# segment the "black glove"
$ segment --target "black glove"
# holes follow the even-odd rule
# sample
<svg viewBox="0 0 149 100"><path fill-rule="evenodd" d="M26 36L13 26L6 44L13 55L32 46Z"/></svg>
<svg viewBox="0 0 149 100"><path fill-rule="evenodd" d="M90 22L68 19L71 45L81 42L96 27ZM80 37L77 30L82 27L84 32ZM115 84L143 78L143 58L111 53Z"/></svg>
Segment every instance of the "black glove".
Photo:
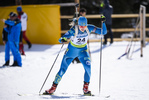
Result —
<svg viewBox="0 0 149 100"><path fill-rule="evenodd" d="M106 21L106 17L102 15L101 17L101 21L104 22Z"/></svg>
<svg viewBox="0 0 149 100"><path fill-rule="evenodd" d="M62 39L61 41L63 42L61 43L66 42L67 42L67 39Z"/></svg>
<svg viewBox="0 0 149 100"><path fill-rule="evenodd" d="M59 42L62 43L67 42L67 39L64 37L63 37L59 39Z"/></svg>

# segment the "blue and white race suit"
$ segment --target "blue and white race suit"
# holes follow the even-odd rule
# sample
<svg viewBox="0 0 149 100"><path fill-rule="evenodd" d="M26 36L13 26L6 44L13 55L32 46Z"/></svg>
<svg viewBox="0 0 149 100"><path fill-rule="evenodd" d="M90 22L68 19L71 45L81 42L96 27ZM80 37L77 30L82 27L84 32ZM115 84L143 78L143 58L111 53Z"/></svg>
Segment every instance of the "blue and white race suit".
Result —
<svg viewBox="0 0 149 100"><path fill-rule="evenodd" d="M70 38L71 40L68 45L67 49L62 60L61 64L60 69L57 74L55 78L54 83L57 84L59 83L62 77L66 71L68 67L73 60L74 58L78 57L78 58L83 65L84 67L85 72L84 77L84 81L86 82L90 82L91 70L91 62L89 54L87 48L87 43L89 34L88 33L86 29L84 32L83 32L79 30L79 27L78 30L77 36L75 36L75 32L76 30L75 26L73 27L61 37ZM101 34L101 28L96 27L93 25L88 25L87 28L89 32L89 33L94 32L98 34ZM104 36L107 32L107 31L105 23L103 23L102 35L103 34ZM58 40L61 41L61 40L62 39Z"/></svg>

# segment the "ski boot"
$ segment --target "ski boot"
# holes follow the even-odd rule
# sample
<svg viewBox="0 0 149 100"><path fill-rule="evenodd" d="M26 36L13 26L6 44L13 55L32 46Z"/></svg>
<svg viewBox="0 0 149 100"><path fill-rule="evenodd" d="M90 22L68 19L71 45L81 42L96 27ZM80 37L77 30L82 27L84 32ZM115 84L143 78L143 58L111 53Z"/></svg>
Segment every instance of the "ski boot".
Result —
<svg viewBox="0 0 149 100"><path fill-rule="evenodd" d="M53 83L52 87L48 90L47 90L42 94L45 95L52 95L55 91L57 87L57 84Z"/></svg>
<svg viewBox="0 0 149 100"><path fill-rule="evenodd" d="M7 60L3 66L9 66L9 61L10 63L9 59L8 62Z"/></svg>
<svg viewBox="0 0 149 100"><path fill-rule="evenodd" d="M22 67L18 65L17 61L13 61L15 62L9 67Z"/></svg>
<svg viewBox="0 0 149 100"><path fill-rule="evenodd" d="M92 96L91 91L88 90L89 82L87 83L88 82L84 82L83 89L84 95L87 96Z"/></svg>

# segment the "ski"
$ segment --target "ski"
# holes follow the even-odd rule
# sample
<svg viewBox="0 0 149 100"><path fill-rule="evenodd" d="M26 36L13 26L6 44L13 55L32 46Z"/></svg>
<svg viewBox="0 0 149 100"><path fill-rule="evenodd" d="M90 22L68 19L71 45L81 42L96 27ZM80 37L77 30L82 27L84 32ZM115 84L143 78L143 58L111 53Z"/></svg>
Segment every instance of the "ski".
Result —
<svg viewBox="0 0 149 100"><path fill-rule="evenodd" d="M25 94L21 93L23 94L19 93L16 95L24 97L22 96L38 96L50 98L76 98L89 97L99 97L106 98L110 98L110 95L106 95L102 96L104 95L100 95L90 94L91 95L81 94L74 93L72 94L66 93L62 93L54 94L56 93L52 94L45 94L33 93Z"/></svg>
<svg viewBox="0 0 149 100"><path fill-rule="evenodd" d="M17 94L18 96L23 97L37 97L42 98L46 99L44 98L49 99L53 99L51 100L56 99L66 99L64 98L69 99L67 98L72 99L85 99L86 98L95 99L99 98L100 99L108 99L112 97L109 95L98 95L100 94L95 95L93 94L89 95L85 95L80 93L81 94L77 93L55 93L51 95L50 94L48 95L36 93L31 94L33 93L29 94Z"/></svg>
<svg viewBox="0 0 149 100"><path fill-rule="evenodd" d="M35 94L31 94L33 93L27 94L21 94L19 93L16 95L21 96L39 96L43 94L37 94L39 93Z"/></svg>
<svg viewBox="0 0 149 100"><path fill-rule="evenodd" d="M6 68L10 68L19 67L21 66L0 66L0 69Z"/></svg>
<svg viewBox="0 0 149 100"><path fill-rule="evenodd" d="M18 96L96 96L93 94L70 94L66 93L54 94L44 94L34 93L36 94L31 93L27 94L23 94L17 93Z"/></svg>
<svg viewBox="0 0 149 100"><path fill-rule="evenodd" d="M5 68L11 67L9 66L0 66L0 69Z"/></svg>
<svg viewBox="0 0 149 100"><path fill-rule="evenodd" d="M96 96L93 94L74 94L72 95L84 96Z"/></svg>

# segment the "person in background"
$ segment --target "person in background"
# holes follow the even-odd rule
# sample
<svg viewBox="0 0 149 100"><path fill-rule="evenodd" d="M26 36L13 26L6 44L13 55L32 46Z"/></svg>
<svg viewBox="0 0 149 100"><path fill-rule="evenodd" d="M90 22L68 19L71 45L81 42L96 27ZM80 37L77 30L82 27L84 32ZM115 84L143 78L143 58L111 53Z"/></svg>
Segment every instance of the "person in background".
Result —
<svg viewBox="0 0 149 100"><path fill-rule="evenodd" d="M23 45L20 45L20 44L22 44L22 38L24 37L22 36L22 31L20 35L19 51L20 51L21 55L25 55L24 49L23 49ZM8 33L3 29L3 32L2 33L3 33L2 38L3 38L3 43L4 43L4 46L6 42L9 40L7 38ZM11 50L5 49L6 50L5 53L6 55L9 54L9 52ZM13 12L10 12L9 17L7 20L10 20L10 16ZM7 62L6 65L9 65L9 61ZM7 25L9 27L9 25ZM21 48L20 46L22 46ZM7 50L8 50L8 51ZM8 52L8 53L7 52ZM5 64L4 65L5 65Z"/></svg>
<svg viewBox="0 0 149 100"><path fill-rule="evenodd" d="M84 16L85 17L87 12L85 8L81 8L79 11L78 18L80 16ZM69 25L73 27L74 26L77 24L77 20L79 20L75 17L77 17L76 13L73 18L73 20Z"/></svg>
<svg viewBox="0 0 149 100"><path fill-rule="evenodd" d="M54 93L57 87L63 76L67 70L68 67L73 60L74 58L78 57L80 61L83 65L85 71L84 76L84 80L83 91L84 95L92 96L90 95L92 95L90 90L88 89L90 81L91 71L91 62L89 54L87 49L88 49L87 45L88 37L91 32L94 32L98 34L101 34L105 35L107 32L106 26L104 22L105 21L105 17L103 16L101 17L102 23L103 21L102 33L101 32L101 28L95 27L94 25L90 25L87 23L87 19L85 17L81 16L78 20L78 25L76 26L74 26L59 39L59 41L60 43L67 42L67 39L70 39L70 41L68 45L67 50L66 50L61 63L61 66L58 72L55 77L55 79L51 88L47 90L42 94L48 94L50 95ZM72 85L73 87L73 84Z"/></svg>
<svg viewBox="0 0 149 100"><path fill-rule="evenodd" d="M1 20L5 23L4 28L4 29L7 33L7 42L3 42L5 43L5 64L2 66L8 66L10 61L10 50L11 50L14 60L13 65L12 63L11 67L15 67L17 66L21 67L22 65L22 61L21 56L19 50L20 33L21 31L21 21L16 17L18 17L16 13L11 12L10 15L9 13L10 19L8 20L3 19Z"/></svg>
<svg viewBox="0 0 149 100"><path fill-rule="evenodd" d="M19 50L21 55L25 55L24 46L22 41L23 37L23 32L21 30L20 37Z"/></svg>
<svg viewBox="0 0 149 100"><path fill-rule="evenodd" d="M99 12L99 14L103 14L104 2L105 1L100 1Z"/></svg>
<svg viewBox="0 0 149 100"><path fill-rule="evenodd" d="M8 32L5 31L3 27L2 37L4 45L5 45L8 40L7 35L8 37ZM13 13L14 12L10 12L9 17L7 20L10 20L10 18ZM7 25L8 28L10 26L6 24L5 24L6 25Z"/></svg>
<svg viewBox="0 0 149 100"><path fill-rule="evenodd" d="M21 6L18 6L17 9L18 17L21 21L22 30L23 38L26 42L28 45L29 50L32 46L31 42L29 40L26 35L27 25L27 20L28 18L26 13L24 12L23 11ZM23 42L20 42L20 51L23 50ZM23 54L23 51L22 52Z"/></svg>
<svg viewBox="0 0 149 100"><path fill-rule="evenodd" d="M85 8L81 8L79 11L79 16L84 16L85 17L87 12Z"/></svg>
<svg viewBox="0 0 149 100"><path fill-rule="evenodd" d="M5 31L4 27L3 30L2 35L3 43L5 46L5 64L2 66L9 66L10 60L9 61L10 57L9 53L10 51L10 47L7 42L8 42L8 37L7 39L8 33L9 32ZM13 12L10 12L9 17L7 20L10 20L10 16L11 16ZM5 27L7 25L7 27L11 27L10 26L6 24L5 23ZM7 44L7 45L6 46L6 44Z"/></svg>
<svg viewBox="0 0 149 100"><path fill-rule="evenodd" d="M110 37L110 44L114 43L113 42L113 33L111 28L112 26L112 17L111 16L113 12L113 7L109 4L109 0L105 0L104 3L103 15L106 17L106 21L105 22L107 29L108 33L104 36L104 40L103 45L106 45L107 43L107 39L109 35Z"/></svg>

